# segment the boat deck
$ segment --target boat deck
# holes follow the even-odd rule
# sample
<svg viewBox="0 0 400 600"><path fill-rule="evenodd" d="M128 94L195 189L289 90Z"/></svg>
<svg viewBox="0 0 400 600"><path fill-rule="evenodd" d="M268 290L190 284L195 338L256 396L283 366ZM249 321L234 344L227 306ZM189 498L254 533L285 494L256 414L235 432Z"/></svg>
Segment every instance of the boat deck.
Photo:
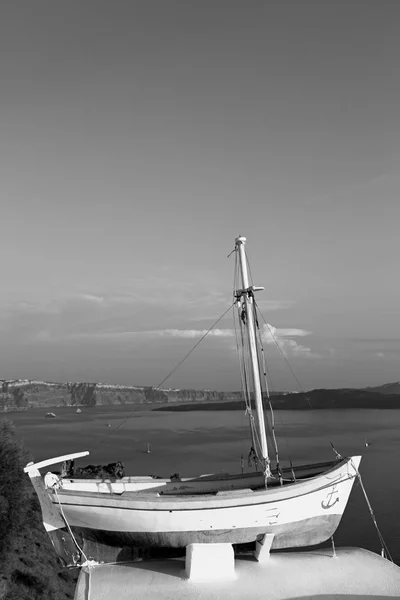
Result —
<svg viewBox="0 0 400 600"><path fill-rule="evenodd" d="M251 556L238 557L235 561L235 580L199 582L187 579L185 571L185 561L181 559L147 560L122 564L96 566L88 572L81 570L76 589L75 600L104 600L115 597L119 600L181 600L215 600L219 599L228 600L298 600L302 599L337 600L342 598L375 600L400 596L400 567L367 550L355 548L338 548L334 558L330 549L323 549L305 552L272 553L267 563L259 563Z"/></svg>

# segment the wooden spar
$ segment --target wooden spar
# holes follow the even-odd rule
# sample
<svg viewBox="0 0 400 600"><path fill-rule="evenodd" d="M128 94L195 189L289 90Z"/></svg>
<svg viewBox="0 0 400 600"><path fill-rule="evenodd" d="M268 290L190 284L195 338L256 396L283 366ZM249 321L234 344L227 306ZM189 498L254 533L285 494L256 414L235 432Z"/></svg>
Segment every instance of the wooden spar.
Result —
<svg viewBox="0 0 400 600"><path fill-rule="evenodd" d="M249 283L245 250L244 245L245 247L246 237L241 236L235 239L235 244L238 251L243 288L242 293L245 302L247 317L246 322L249 334L249 346L254 388L255 404L259 427L259 436L262 454L265 464L269 462L267 441L262 400L262 396L256 344L256 339L254 323L254 313L253 294L248 293L254 289L249 287Z"/></svg>
<svg viewBox="0 0 400 600"><path fill-rule="evenodd" d="M36 463L31 462L24 468L24 472L29 474L32 469L36 469L37 471L42 468L56 464L61 463L67 460L71 460L85 456L89 455L89 451L80 452L66 455L65 455L46 460Z"/></svg>

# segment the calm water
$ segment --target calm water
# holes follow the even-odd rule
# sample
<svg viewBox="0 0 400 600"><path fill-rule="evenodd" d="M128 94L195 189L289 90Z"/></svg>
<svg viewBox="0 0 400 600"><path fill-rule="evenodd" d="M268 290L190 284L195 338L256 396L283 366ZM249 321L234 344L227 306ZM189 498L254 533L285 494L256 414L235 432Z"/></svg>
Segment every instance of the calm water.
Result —
<svg viewBox="0 0 400 600"><path fill-rule="evenodd" d="M246 472L249 443L247 419L242 411L190 412L127 411L125 406L85 408L80 415L69 408L54 409L57 419L45 419L46 408L5 415L15 423L18 434L32 454L35 461L77 451L89 450L91 454L82 464L99 464L123 460L126 474L139 475L155 474L165 476L178 472L183 476L217 472L240 472L240 455L244 456ZM287 464L289 456L294 464L330 460L334 457L329 441L333 444L342 455L362 454L361 472L366 490L384 538L395 561L400 565L400 524L398 502L400 491L400 411L384 410L323 410L319 411L281 411L276 413L276 427L282 464ZM380 544L361 490L355 483L345 514L335 537L336 545L360 546L379 552ZM146 454L147 443L151 444L151 454ZM370 446L365 448L365 438ZM129 420L122 422L130 414Z"/></svg>

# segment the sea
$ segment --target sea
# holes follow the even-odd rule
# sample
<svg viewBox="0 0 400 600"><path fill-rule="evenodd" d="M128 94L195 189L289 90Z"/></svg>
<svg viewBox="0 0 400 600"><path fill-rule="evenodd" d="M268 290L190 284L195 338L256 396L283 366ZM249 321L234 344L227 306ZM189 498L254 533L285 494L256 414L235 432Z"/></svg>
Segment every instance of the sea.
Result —
<svg viewBox="0 0 400 600"><path fill-rule="evenodd" d="M121 405L84 408L78 415L73 407L51 408L57 418L45 418L46 409L37 408L18 413L8 413L1 416L14 422L17 434L31 454L32 460L37 461L69 453L89 450L91 455L80 460L79 464L105 464L122 460L127 475L155 475L167 477L176 473L186 477L204 474L249 471L255 468L248 465L248 454L251 446L247 416L244 411L215 411L167 412ZM359 409L335 410L275 411L275 428L281 465L297 465L334 459L331 443L342 456L362 455L360 470L365 491L380 531L394 561L400 565L400 410ZM380 553L381 543L361 486L356 481L340 525L334 537L335 546L361 547ZM275 453L270 442L271 457Z"/></svg>

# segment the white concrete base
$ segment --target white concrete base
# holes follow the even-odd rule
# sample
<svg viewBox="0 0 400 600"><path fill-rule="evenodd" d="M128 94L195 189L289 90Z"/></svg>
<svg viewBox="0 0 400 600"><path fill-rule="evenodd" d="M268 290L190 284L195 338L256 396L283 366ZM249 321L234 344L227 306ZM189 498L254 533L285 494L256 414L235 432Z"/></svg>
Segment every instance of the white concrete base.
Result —
<svg viewBox="0 0 400 600"><path fill-rule="evenodd" d="M199 543L193 543L186 547L185 571L188 578L195 581L211 581L235 579L235 563L233 545L225 543L213 543L209 544Z"/></svg>
<svg viewBox="0 0 400 600"><path fill-rule="evenodd" d="M328 548L305 552L273 553L265 564L258 563L252 555L237 557L235 563L236 580L227 581L197 582L186 579L183 559L146 560L127 564L101 565L93 568L89 574L81 571L76 587L75 600L108 600L113 597L122 600L291 600L297 599L332 600L360 600L364 598L371 600L400 598L400 567L371 552L356 548L336 548L336 559L332 558L332 550Z"/></svg>
<svg viewBox="0 0 400 600"><path fill-rule="evenodd" d="M256 548L254 552L254 556L258 562L265 562L269 560L270 556L270 551L272 543L274 538L274 534L265 534L261 541L256 541Z"/></svg>

